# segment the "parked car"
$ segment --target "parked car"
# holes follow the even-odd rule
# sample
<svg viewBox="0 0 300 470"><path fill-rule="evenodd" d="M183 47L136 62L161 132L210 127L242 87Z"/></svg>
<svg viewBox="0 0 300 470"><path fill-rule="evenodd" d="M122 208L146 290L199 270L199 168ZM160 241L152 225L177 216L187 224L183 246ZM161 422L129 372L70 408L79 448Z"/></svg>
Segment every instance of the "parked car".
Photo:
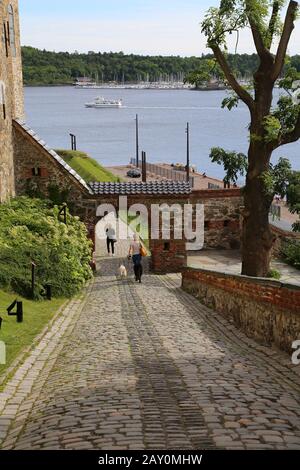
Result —
<svg viewBox="0 0 300 470"><path fill-rule="evenodd" d="M131 178L140 178L141 176L141 171L137 169L132 169L127 172L127 176Z"/></svg>

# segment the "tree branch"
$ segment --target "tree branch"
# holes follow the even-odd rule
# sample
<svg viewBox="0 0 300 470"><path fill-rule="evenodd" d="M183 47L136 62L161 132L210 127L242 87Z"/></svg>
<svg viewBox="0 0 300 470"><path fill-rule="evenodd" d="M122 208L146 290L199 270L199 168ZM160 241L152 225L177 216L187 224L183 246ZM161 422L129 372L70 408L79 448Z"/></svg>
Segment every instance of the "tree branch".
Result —
<svg viewBox="0 0 300 470"><path fill-rule="evenodd" d="M281 140L279 144L279 146L282 146L290 143L295 142L300 139L300 109L299 111L298 118L294 129L293 131L289 133L284 135Z"/></svg>
<svg viewBox="0 0 300 470"><path fill-rule="evenodd" d="M252 113L254 111L255 103L253 99L249 93L239 84L232 71L223 53L218 45L213 44L210 46L213 51L216 59L224 73L227 80L230 85L239 97L249 108Z"/></svg>
<svg viewBox="0 0 300 470"><path fill-rule="evenodd" d="M294 25L295 17L297 12L298 6L298 1L291 0L288 7L284 24L283 30L279 44L271 76L273 81L277 80L283 68L288 46L290 39L292 33L295 26Z"/></svg>
<svg viewBox="0 0 300 470"><path fill-rule="evenodd" d="M246 2L246 11L249 22L251 28L252 34L256 49L260 58L262 61L266 59L271 60L272 60L273 63L273 57L269 50L267 48L265 44L262 36L257 25L253 19L251 13L251 8L249 0L247 1Z"/></svg>
<svg viewBox="0 0 300 470"><path fill-rule="evenodd" d="M276 24L279 14L280 8L279 1L277 0L278 1L274 1L273 6L272 13L269 24L268 29L268 36L267 40L268 42L267 46L269 50L270 49L272 45L274 35L275 31Z"/></svg>

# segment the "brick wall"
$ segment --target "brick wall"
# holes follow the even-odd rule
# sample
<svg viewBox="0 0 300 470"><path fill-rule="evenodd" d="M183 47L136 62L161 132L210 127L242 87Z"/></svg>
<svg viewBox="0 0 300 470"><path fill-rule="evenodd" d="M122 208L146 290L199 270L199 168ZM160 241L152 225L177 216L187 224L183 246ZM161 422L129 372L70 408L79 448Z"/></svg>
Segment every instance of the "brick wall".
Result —
<svg viewBox="0 0 300 470"><path fill-rule="evenodd" d="M152 256L151 263L151 270L155 273L161 274L166 273L175 273L182 272L184 268L186 268L187 263L187 259L186 246L185 241L181 240L171 240L167 241L161 240L150 240L150 248Z"/></svg>
<svg viewBox="0 0 300 470"><path fill-rule="evenodd" d="M266 345L273 345L290 353L292 342L300 338L300 287L285 284L278 281L251 278L243 276L225 274L199 269L188 268L184 271L182 284L184 289L196 297L203 304L215 310L230 320L247 335Z"/></svg>

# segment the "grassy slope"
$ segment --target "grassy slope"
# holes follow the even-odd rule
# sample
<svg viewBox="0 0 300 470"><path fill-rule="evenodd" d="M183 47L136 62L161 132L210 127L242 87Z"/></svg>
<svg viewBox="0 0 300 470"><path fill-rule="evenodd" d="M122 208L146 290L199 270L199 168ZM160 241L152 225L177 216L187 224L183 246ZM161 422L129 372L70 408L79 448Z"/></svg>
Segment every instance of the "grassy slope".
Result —
<svg viewBox="0 0 300 470"><path fill-rule="evenodd" d="M117 177L103 167L100 164L83 152L78 151L64 150L56 150L57 153L88 183L91 182L117 182L121 180Z"/></svg>
<svg viewBox="0 0 300 470"><path fill-rule="evenodd" d="M12 293L7 293L0 290L0 315L3 319L2 324L2 328L0 331L0 340L6 344L6 365L0 365L0 376L12 363L19 353L31 345L34 339L43 329L46 325L53 317L59 308L65 301L65 299L55 299L51 301L47 301L35 302L23 299L19 295L17 299L23 301L23 314L24 318L23 323L18 324L15 316L8 316L6 309L18 296Z"/></svg>

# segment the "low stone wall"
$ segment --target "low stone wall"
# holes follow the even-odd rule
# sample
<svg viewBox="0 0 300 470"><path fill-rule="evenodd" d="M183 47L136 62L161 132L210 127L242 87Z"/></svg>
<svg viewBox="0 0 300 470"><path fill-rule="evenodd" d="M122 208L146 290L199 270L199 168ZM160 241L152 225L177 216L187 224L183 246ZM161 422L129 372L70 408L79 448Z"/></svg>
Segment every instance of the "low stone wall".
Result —
<svg viewBox="0 0 300 470"><path fill-rule="evenodd" d="M272 232L276 237L276 239L273 248L273 255L276 256L280 257L282 253L282 250L284 246L287 242L296 241L300 242L300 233L296 232L291 232L283 230L271 224L271 228Z"/></svg>
<svg viewBox="0 0 300 470"><path fill-rule="evenodd" d="M200 302L216 311L231 321L248 336L265 345L274 345L283 350L291 353L293 341L300 339L300 287L286 284L276 281L252 278L244 276L225 274L206 270L189 268L184 271L182 285L183 289L196 297Z"/></svg>

